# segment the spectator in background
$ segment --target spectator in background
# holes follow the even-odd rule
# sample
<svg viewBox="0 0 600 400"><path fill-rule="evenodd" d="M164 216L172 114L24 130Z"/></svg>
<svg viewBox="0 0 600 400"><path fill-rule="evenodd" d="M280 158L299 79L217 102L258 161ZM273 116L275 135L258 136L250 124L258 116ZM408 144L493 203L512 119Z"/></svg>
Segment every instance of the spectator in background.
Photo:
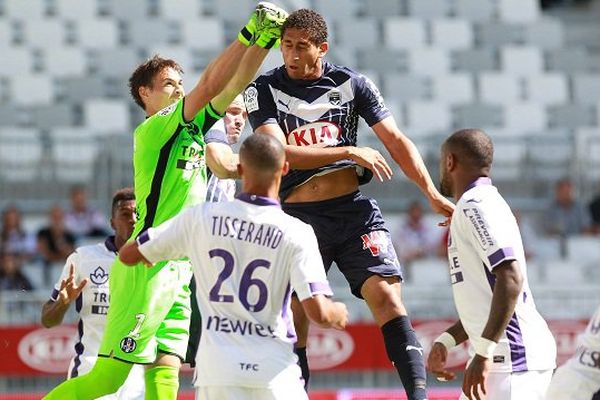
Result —
<svg viewBox="0 0 600 400"><path fill-rule="evenodd" d="M556 183L555 190L555 197L544 214L543 225L543 230L546 235L564 237L574 235L578 235L589 231L590 221L588 210L575 198L573 190L573 184L569 178L562 178Z"/></svg>
<svg viewBox="0 0 600 400"><path fill-rule="evenodd" d="M242 95L240 93L227 108L224 117L222 121L217 121L213 127L209 130L205 136L206 143L210 143L217 142L227 144L231 146L237 143L245 126L247 117L247 113ZM220 179L210 171L210 176L207 187L207 192L206 201L212 202L225 201L232 201L235 195L236 189L235 179Z"/></svg>
<svg viewBox="0 0 600 400"><path fill-rule="evenodd" d="M76 185L71 188L70 198L71 202L71 209L66 212L65 219L65 225L67 229L78 238L87 237L103 237L109 235L109 231L106 222L106 217L101 213L88 205L87 192L84 186Z"/></svg>
<svg viewBox="0 0 600 400"><path fill-rule="evenodd" d="M409 204L406 218L400 225L395 236L394 241L401 263L408 267L413 261L424 258L437 256L441 233L435 225L428 225L423 217L424 212L423 207L419 201L414 201Z"/></svg>
<svg viewBox="0 0 600 400"><path fill-rule="evenodd" d="M589 205L589 210L591 217L592 222L591 223L591 232L597 235L600 235L600 182L598 188L598 192L592 200Z"/></svg>
<svg viewBox="0 0 600 400"><path fill-rule="evenodd" d="M0 291L17 290L29 291L33 289L33 286L20 269L19 257L12 253L3 250L0 254Z"/></svg>
<svg viewBox="0 0 600 400"><path fill-rule="evenodd" d="M37 249L41 256L44 269L44 282L50 283L53 278L50 275L50 268L53 263L63 263L69 255L74 251L76 239L74 235L66 229L64 218L64 210L59 206L53 206L50 210L48 216L48 226L39 230L37 236Z"/></svg>
<svg viewBox="0 0 600 400"><path fill-rule="evenodd" d="M2 226L0 234L0 251L10 253L17 257L20 264L32 258L35 252L35 241L34 237L26 232L22 225L21 212L16 206L12 205L4 209L2 216Z"/></svg>

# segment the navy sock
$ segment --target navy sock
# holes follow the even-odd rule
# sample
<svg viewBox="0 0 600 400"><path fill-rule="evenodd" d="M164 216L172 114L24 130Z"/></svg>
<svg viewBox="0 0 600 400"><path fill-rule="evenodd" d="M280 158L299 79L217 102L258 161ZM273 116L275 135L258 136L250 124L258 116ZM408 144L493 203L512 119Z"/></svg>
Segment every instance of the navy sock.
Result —
<svg viewBox="0 0 600 400"><path fill-rule="evenodd" d="M426 374L423 351L422 347L418 341L409 319L407 316L400 316L387 322L381 327L388 356L393 363L399 375L409 400L423 400L427 398L426 385Z"/></svg>
<svg viewBox="0 0 600 400"><path fill-rule="evenodd" d="M304 380L304 388L308 393L308 385L310 376L310 372L306 352L306 347L294 347L294 351L298 357L298 365L300 366L303 380Z"/></svg>

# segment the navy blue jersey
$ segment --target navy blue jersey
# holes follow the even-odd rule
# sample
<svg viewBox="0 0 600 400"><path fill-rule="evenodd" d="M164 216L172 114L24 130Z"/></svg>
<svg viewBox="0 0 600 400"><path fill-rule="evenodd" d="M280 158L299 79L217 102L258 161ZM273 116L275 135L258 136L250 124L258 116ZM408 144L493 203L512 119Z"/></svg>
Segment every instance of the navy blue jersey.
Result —
<svg viewBox="0 0 600 400"><path fill-rule="evenodd" d="M307 81L290 79L283 65L260 76L245 90L244 97L250 123L253 129L266 124L278 124L283 131L288 145L321 147L356 146L357 138L358 116L362 117L370 127L389 116L390 112L385 105L378 89L368 78L347 68L323 62L323 74L319 79ZM283 201L294 188L315 176L331 171L356 165L353 161L348 159L310 170L291 170L282 180L280 195ZM356 166L360 184L367 183L373 177L370 170Z"/></svg>

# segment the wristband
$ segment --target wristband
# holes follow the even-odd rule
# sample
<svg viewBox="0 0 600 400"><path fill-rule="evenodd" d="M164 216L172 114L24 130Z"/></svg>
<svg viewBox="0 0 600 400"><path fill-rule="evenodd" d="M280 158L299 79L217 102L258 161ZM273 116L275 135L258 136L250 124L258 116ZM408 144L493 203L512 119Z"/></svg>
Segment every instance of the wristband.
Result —
<svg viewBox="0 0 600 400"><path fill-rule="evenodd" d="M450 334L445 331L437 337L434 341L439 343L443 345L446 349L449 349L456 346L456 341L454 337Z"/></svg>
<svg viewBox="0 0 600 400"><path fill-rule="evenodd" d="M475 353L487 359L493 358L492 357L495 349L498 343L483 337L479 337L474 343Z"/></svg>

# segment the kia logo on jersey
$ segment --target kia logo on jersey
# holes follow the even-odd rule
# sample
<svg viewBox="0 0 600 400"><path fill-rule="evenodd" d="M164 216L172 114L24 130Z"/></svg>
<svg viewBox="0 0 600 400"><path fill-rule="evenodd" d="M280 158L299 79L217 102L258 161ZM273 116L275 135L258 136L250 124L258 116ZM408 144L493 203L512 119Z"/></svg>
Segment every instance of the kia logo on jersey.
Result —
<svg viewBox="0 0 600 400"><path fill-rule="evenodd" d="M33 369L45 372L55 373L58 371L66 371L69 365L70 360L74 354L74 345L76 340L77 334L76 330L72 327L63 327L59 326L52 329L41 329L35 330L29 333L21 339L18 345L18 354L22 362Z"/></svg>
<svg viewBox="0 0 600 400"><path fill-rule="evenodd" d="M304 125L295 129L287 135L287 140L289 145L321 147L336 146L341 140L341 128L332 122L320 121Z"/></svg>
<svg viewBox="0 0 600 400"><path fill-rule="evenodd" d="M307 347L309 354L311 368L317 370L327 369L335 367L342 364L350 358L354 351L355 346L353 338L348 332L312 327L309 334Z"/></svg>

